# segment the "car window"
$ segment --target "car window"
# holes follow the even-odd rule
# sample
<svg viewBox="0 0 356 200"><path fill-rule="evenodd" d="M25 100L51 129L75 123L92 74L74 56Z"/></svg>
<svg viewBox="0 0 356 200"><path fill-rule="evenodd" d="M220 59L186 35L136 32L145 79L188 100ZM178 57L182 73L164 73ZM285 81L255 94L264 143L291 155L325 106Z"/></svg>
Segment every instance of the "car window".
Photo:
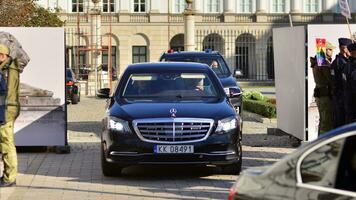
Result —
<svg viewBox="0 0 356 200"><path fill-rule="evenodd" d="M123 98L145 98L149 97L160 98L180 98L184 99L188 98L205 97L218 97L218 91L208 75L204 73L195 73L163 72L161 73L139 74L132 74L126 82L126 86L122 94Z"/></svg>
<svg viewBox="0 0 356 200"><path fill-rule="evenodd" d="M346 139L340 160L339 167L337 171L337 177L335 187L337 189L345 190L353 192L356 192L356 150L355 146L356 142L356 136L351 136L347 138Z"/></svg>
<svg viewBox="0 0 356 200"><path fill-rule="evenodd" d="M174 55L176 56L167 56L163 58L162 57L162 61L184 62L195 62L199 63L206 64L219 76L228 76L231 74L230 73L227 66L222 57L218 56L212 56L208 57L204 56L178 56Z"/></svg>
<svg viewBox="0 0 356 200"><path fill-rule="evenodd" d="M333 188L335 183L336 178L337 170L344 141L344 138L336 141L326 144L315 150L305 157L301 165L301 174L302 182L304 183L313 185Z"/></svg>

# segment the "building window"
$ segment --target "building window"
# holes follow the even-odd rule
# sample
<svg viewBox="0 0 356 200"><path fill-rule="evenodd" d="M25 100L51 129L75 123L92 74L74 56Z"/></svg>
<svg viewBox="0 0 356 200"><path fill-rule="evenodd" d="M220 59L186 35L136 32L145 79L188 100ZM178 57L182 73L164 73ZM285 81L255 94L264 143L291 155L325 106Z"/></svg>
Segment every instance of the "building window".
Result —
<svg viewBox="0 0 356 200"><path fill-rule="evenodd" d="M182 13L184 11L185 7L185 0L175 0L174 8L174 12L177 13Z"/></svg>
<svg viewBox="0 0 356 200"><path fill-rule="evenodd" d="M72 46L74 47L70 47L67 49L68 51L67 55L71 54L71 67L76 74L78 79L81 80L87 80L88 78L89 69L87 63L87 54L86 47L84 46ZM69 59L68 62L69 64ZM70 54L69 52L70 50Z"/></svg>
<svg viewBox="0 0 356 200"><path fill-rule="evenodd" d="M134 12L146 12L146 4L145 0L134 0Z"/></svg>
<svg viewBox="0 0 356 200"><path fill-rule="evenodd" d="M304 6L305 12L310 13L315 13L319 12L319 0L305 0L304 2Z"/></svg>
<svg viewBox="0 0 356 200"><path fill-rule="evenodd" d="M272 0L272 12L277 13L284 13L285 11L285 0Z"/></svg>
<svg viewBox="0 0 356 200"><path fill-rule="evenodd" d="M132 49L132 63L148 62L147 61L147 46L133 46Z"/></svg>
<svg viewBox="0 0 356 200"><path fill-rule="evenodd" d="M115 10L115 0L103 0L103 12L114 12Z"/></svg>
<svg viewBox="0 0 356 200"><path fill-rule="evenodd" d="M207 0L207 9L208 13L216 13L220 11L220 0Z"/></svg>
<svg viewBox="0 0 356 200"><path fill-rule="evenodd" d="M72 12L84 12L84 0L72 0Z"/></svg>
<svg viewBox="0 0 356 200"><path fill-rule="evenodd" d="M112 74L112 78L115 79L117 78L117 70L116 62L117 58L116 57L117 53L117 49L116 46L112 46L111 49L111 58ZM102 61L103 69L104 71L108 71L109 62L108 57L109 53L108 46L103 46L104 51L102 53Z"/></svg>
<svg viewBox="0 0 356 200"><path fill-rule="evenodd" d="M252 0L241 0L240 3L240 11L243 13L251 13L252 11Z"/></svg>

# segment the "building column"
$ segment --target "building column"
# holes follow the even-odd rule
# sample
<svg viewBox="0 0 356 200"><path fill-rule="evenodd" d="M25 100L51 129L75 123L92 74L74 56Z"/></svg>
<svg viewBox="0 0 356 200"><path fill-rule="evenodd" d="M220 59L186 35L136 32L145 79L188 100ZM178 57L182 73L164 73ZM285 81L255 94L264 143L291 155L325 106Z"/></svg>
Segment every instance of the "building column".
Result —
<svg viewBox="0 0 356 200"><path fill-rule="evenodd" d="M267 5L268 1L264 0L257 0L256 8L256 12L259 13L267 13L267 7L268 7Z"/></svg>
<svg viewBox="0 0 356 200"><path fill-rule="evenodd" d="M331 0L322 0L322 10L323 16L322 14L323 22L332 22L334 21L333 10L334 2Z"/></svg>
<svg viewBox="0 0 356 200"><path fill-rule="evenodd" d="M268 6L267 6L269 1L263 0L257 0L256 7L256 22L267 22L267 11Z"/></svg>
<svg viewBox="0 0 356 200"><path fill-rule="evenodd" d="M291 0L291 11L290 11L292 14L299 13L297 14L302 13L302 1L300 0Z"/></svg>
<svg viewBox="0 0 356 200"><path fill-rule="evenodd" d="M131 10L131 8L130 1L120 1L120 9L118 10L119 14L119 21L122 22L130 22L130 14L129 14ZM118 3L117 5L119 5Z"/></svg>
<svg viewBox="0 0 356 200"><path fill-rule="evenodd" d="M329 13L333 11L334 2L331 0L322 0L322 12L325 13Z"/></svg>
<svg viewBox="0 0 356 200"><path fill-rule="evenodd" d="M159 13L160 11L160 7L162 2L159 1L161 0L150 0L150 8L149 6L150 10L150 13Z"/></svg>
<svg viewBox="0 0 356 200"><path fill-rule="evenodd" d="M234 4L234 0L224 0L224 21L227 22L235 22L235 16L234 12L235 14Z"/></svg>
<svg viewBox="0 0 356 200"><path fill-rule="evenodd" d="M202 13L203 11L202 4L203 6L202 2L203 3L202 1L204 0L194 0L194 4L193 7L197 14L198 13Z"/></svg>
<svg viewBox="0 0 356 200"><path fill-rule="evenodd" d="M170 17L166 14L163 15L160 10L161 8L162 0L151 0L150 2L149 21L152 22L168 22L168 17ZM166 1L168 0L163 0Z"/></svg>
<svg viewBox="0 0 356 200"><path fill-rule="evenodd" d="M234 0L224 0L224 13L233 13L235 9L234 10L234 6L233 3L234 5Z"/></svg>

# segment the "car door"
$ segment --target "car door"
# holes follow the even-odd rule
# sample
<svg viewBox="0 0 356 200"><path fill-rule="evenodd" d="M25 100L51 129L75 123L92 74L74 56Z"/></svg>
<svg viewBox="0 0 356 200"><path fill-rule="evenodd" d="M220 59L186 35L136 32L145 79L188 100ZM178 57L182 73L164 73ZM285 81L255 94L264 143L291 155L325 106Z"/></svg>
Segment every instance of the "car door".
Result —
<svg viewBox="0 0 356 200"><path fill-rule="evenodd" d="M355 149L356 141L356 131L353 131L344 133L322 141L311 148L301 155L298 161L296 170L297 184L295 199L321 200L322 199L356 199L356 147Z"/></svg>

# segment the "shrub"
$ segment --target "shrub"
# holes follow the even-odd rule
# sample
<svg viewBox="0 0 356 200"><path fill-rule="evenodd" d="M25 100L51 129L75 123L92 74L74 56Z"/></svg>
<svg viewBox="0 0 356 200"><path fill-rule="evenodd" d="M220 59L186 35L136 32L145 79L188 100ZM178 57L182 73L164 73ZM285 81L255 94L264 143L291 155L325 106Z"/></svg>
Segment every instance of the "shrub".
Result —
<svg viewBox="0 0 356 200"><path fill-rule="evenodd" d="M270 98L266 101L269 103L276 105L276 99L274 98Z"/></svg>
<svg viewBox="0 0 356 200"><path fill-rule="evenodd" d="M243 102L243 109L247 111L255 113L261 115L265 117L271 118L275 118L277 116L276 107L275 105L268 102L262 101L252 100L248 99L244 99Z"/></svg>
<svg viewBox="0 0 356 200"><path fill-rule="evenodd" d="M244 98L247 99L262 101L266 101L268 98L264 96L261 92L257 91L247 91L249 92L244 92L243 95Z"/></svg>

